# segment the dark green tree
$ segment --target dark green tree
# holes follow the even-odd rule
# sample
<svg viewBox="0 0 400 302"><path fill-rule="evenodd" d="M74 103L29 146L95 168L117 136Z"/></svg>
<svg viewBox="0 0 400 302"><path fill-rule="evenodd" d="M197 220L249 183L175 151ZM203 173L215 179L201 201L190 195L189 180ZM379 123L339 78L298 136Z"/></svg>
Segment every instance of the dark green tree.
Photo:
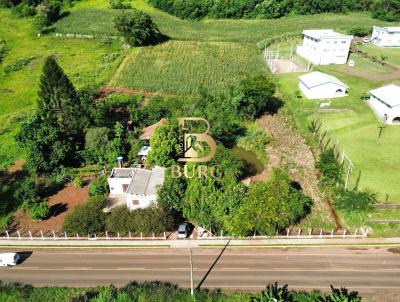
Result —
<svg viewBox="0 0 400 302"><path fill-rule="evenodd" d="M120 14L114 19L114 23L115 27L124 37L129 44L133 46L141 46L150 44L156 41L159 37L159 31L157 27L148 14L138 10L134 9L129 11L125 11Z"/></svg>

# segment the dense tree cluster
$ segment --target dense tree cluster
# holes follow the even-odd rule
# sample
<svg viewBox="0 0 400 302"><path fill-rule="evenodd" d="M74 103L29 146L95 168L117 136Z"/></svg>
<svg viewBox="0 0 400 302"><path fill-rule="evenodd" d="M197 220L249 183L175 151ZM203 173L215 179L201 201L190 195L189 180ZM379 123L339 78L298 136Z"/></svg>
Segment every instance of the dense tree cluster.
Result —
<svg viewBox="0 0 400 302"><path fill-rule="evenodd" d="M232 1L222 0L148 0L154 6L170 13L184 19L199 19L207 17L214 18L277 18L289 15L301 15L331 12L336 13L345 13L349 11L372 11L374 17L385 20L392 21L396 21L400 20L400 2L396 0L348 0L344 1L340 0L236 0Z"/></svg>

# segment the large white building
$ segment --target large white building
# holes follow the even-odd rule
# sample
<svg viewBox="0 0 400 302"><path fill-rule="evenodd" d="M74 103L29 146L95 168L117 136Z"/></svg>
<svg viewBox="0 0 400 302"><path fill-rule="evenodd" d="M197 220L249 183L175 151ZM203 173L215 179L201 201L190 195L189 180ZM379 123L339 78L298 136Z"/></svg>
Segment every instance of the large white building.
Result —
<svg viewBox="0 0 400 302"><path fill-rule="evenodd" d="M400 47L400 27L384 27L374 26L373 28L373 32L371 38L372 43L378 46L383 47Z"/></svg>
<svg viewBox="0 0 400 302"><path fill-rule="evenodd" d="M303 30L303 44L297 47L297 54L301 56L310 62L315 65L344 64L347 62L351 43L353 36L340 34L330 29L326 29L322 30Z"/></svg>
<svg viewBox="0 0 400 302"><path fill-rule="evenodd" d="M379 119L387 124L400 124L400 87L394 84L386 86L370 91L370 98L368 102L369 105Z"/></svg>
<svg viewBox="0 0 400 302"><path fill-rule="evenodd" d="M114 168L111 173L108 179L108 182L110 190L110 199L116 199L123 200L131 211L132 210L140 208L144 208L156 203L157 199L157 189L163 184L165 177L165 168L157 167L150 170L139 168Z"/></svg>
<svg viewBox="0 0 400 302"><path fill-rule="evenodd" d="M341 97L346 96L348 86L335 77L327 74L316 71L311 73L306 74L299 77L299 88L308 99L327 99Z"/></svg>

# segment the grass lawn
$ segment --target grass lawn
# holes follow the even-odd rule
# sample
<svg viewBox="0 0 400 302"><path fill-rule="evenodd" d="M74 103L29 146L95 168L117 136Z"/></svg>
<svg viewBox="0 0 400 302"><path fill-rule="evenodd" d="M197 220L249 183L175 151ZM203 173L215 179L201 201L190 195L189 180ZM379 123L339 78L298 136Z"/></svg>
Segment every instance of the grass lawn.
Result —
<svg viewBox="0 0 400 302"><path fill-rule="evenodd" d="M266 66L263 61L261 52L252 44L218 42L214 43L179 41L171 41L157 46L132 49L129 55L111 81L111 85L158 92L187 95L191 95L197 93L201 87L212 93L226 92L230 86L236 84L248 74L260 71L266 71Z"/></svg>
<svg viewBox="0 0 400 302"><path fill-rule="evenodd" d="M382 55L387 56L386 62L390 64L394 65L400 68L400 48L388 48L378 47L374 45L370 44L364 44L358 47L362 50L372 56L376 56L379 60L381 56Z"/></svg>
<svg viewBox="0 0 400 302"><path fill-rule="evenodd" d="M332 100L332 108L349 109L349 112L331 113L325 113L319 115L323 123L323 128L329 131L331 135L339 141L340 147L353 162L354 168L350 178L350 187L354 184L360 170L362 174L360 188L368 188L377 193L380 201L385 201L385 194L389 194L389 202L400 203L400 189L398 185L400 177L400 159L397 155L400 151L400 145L393 143L397 141L400 136L400 126L387 126L379 143L376 143L380 124L371 110L367 105L359 100L361 95L371 89L376 88L378 84L363 79L342 74L333 71L334 67L318 67L319 70L336 76L350 87L349 92L350 96ZM306 132L310 121L315 117L314 110L319 101L303 99L299 102L292 97L290 102L301 129ZM298 82L297 78L300 74L279 75L281 90L291 96L297 88Z"/></svg>
<svg viewBox="0 0 400 302"><path fill-rule="evenodd" d="M69 77L78 88L89 84L95 85L107 82L113 73L122 53L118 41L109 46L101 45L99 41L91 40L65 39L50 36L36 37L32 34L31 28L32 18L13 18L8 9L0 9L0 37L6 41L8 50L0 69L0 158L5 157L1 164L8 164L21 157L21 151L16 144L14 138L18 128L19 121L35 107L36 98L42 65L45 58L50 55L55 55ZM3 68L23 58L34 58L31 62L21 70L8 73L4 73Z"/></svg>

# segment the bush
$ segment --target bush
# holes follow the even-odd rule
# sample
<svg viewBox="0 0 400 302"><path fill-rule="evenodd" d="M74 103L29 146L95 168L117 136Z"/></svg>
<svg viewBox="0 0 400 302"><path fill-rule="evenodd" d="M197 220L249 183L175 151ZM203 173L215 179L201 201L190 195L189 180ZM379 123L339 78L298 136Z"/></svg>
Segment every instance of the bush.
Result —
<svg viewBox="0 0 400 302"><path fill-rule="evenodd" d="M364 27L358 26L360 27L355 27L351 28L348 32L351 36L352 35L359 37L364 37L370 35L372 31L371 27Z"/></svg>
<svg viewBox="0 0 400 302"><path fill-rule="evenodd" d="M12 12L15 16L20 17L27 17L36 15L36 11L34 7L25 2L21 2L20 4L12 8Z"/></svg>
<svg viewBox="0 0 400 302"><path fill-rule="evenodd" d="M123 2L123 0L109 0L109 5L111 9L128 9L132 7L130 5Z"/></svg>
<svg viewBox="0 0 400 302"><path fill-rule="evenodd" d="M79 176L77 176L73 181L75 187L78 188L82 188L84 183L83 182L82 178Z"/></svg>
<svg viewBox="0 0 400 302"><path fill-rule="evenodd" d="M105 226L105 222L106 214L102 210L104 206L104 198L98 197L89 200L87 204L82 206L78 206L74 211L67 216L64 222L64 229L67 233L72 234L90 235L97 234L104 232Z"/></svg>
<svg viewBox="0 0 400 302"><path fill-rule="evenodd" d="M346 212L359 211L368 211L372 210L374 205L377 201L376 198L376 194L369 191L360 191L354 190L350 191L343 189L337 189L335 196L334 205L336 209L341 210Z"/></svg>
<svg viewBox="0 0 400 302"><path fill-rule="evenodd" d="M4 66L3 69L4 73L8 74L8 73L17 71L21 70L29 64L36 58L34 57L28 57L30 58L25 58L19 59L12 63Z"/></svg>
<svg viewBox="0 0 400 302"><path fill-rule="evenodd" d="M89 196L93 197L94 196L105 195L108 193L108 189L107 180L105 176L100 176L102 177L99 177L89 185Z"/></svg>
<svg viewBox="0 0 400 302"><path fill-rule="evenodd" d="M336 158L335 153L333 148L329 148L321 153L321 154L316 166L323 176L322 181L326 184L330 185L334 185L342 182L342 167L339 163Z"/></svg>
<svg viewBox="0 0 400 302"><path fill-rule="evenodd" d="M151 44L157 40L160 35L159 31L157 27L153 22L150 16L143 12L135 9L130 11L125 11L116 17L114 21L115 27L124 37L129 44L133 46L142 46Z"/></svg>
<svg viewBox="0 0 400 302"><path fill-rule="evenodd" d="M175 229L174 213L169 209L162 207L153 205L146 208L129 211L126 206L123 206L113 209L107 218L107 230L115 234L118 233L125 234L129 231L134 232L142 232L146 234L159 233L166 231L171 231Z"/></svg>
<svg viewBox="0 0 400 302"><path fill-rule="evenodd" d="M48 202L43 201L33 205L29 210L30 215L33 220L42 220L47 218L49 214L49 207L47 203Z"/></svg>

